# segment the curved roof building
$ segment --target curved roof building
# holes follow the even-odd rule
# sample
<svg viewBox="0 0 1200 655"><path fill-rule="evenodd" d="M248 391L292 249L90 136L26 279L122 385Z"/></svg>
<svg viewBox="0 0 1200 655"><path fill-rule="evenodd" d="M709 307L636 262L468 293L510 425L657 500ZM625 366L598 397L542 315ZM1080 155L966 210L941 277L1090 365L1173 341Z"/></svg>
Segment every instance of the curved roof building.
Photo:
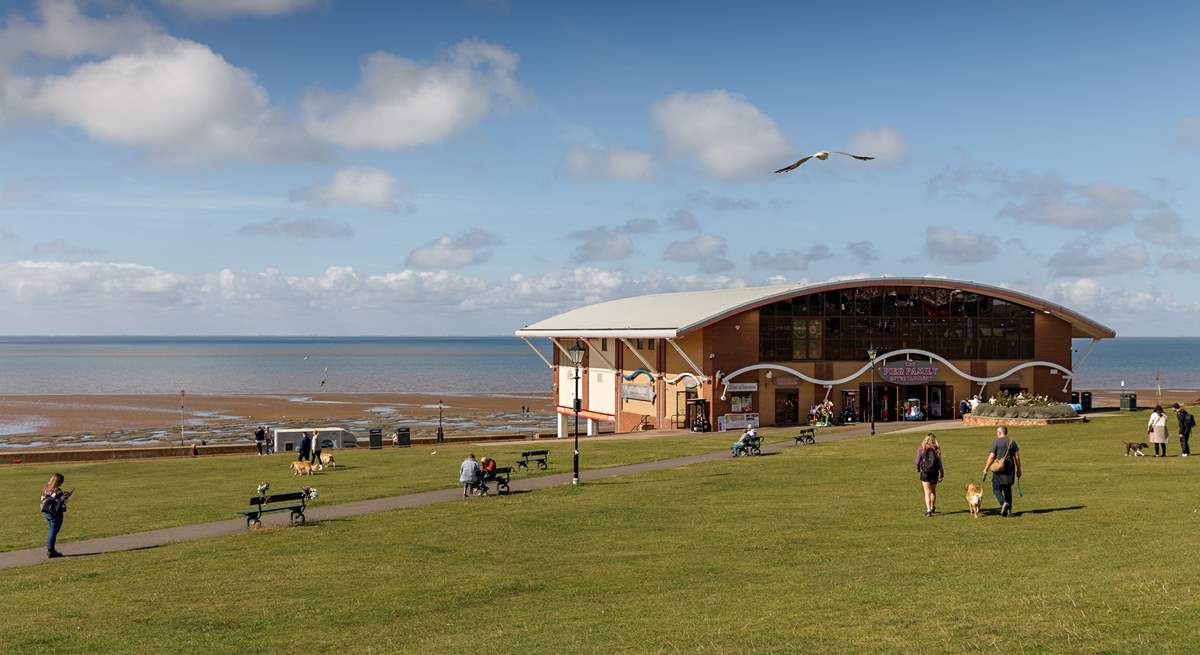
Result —
<svg viewBox="0 0 1200 655"><path fill-rule="evenodd" d="M771 425L808 423L813 405L832 405L835 420L854 421L921 417L927 419L958 417L960 400L1001 390L1024 391L1067 399L1073 372L1071 338L1110 339L1115 331L1066 307L1010 289L967 281L938 278L871 278L830 282L646 295L587 305L529 325L515 333L523 338L544 337L554 340L554 385L560 413L573 413L575 383L569 348L578 342L582 353L579 396L582 413L590 421L615 421L618 432L640 427L694 427L697 422L734 428L749 422Z"/></svg>

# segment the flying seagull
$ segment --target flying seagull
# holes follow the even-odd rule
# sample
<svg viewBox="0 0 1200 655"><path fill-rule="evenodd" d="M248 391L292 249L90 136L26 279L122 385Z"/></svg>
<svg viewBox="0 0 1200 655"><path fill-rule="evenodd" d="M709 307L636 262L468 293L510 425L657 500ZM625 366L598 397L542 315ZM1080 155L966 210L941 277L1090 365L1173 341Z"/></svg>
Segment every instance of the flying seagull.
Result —
<svg viewBox="0 0 1200 655"><path fill-rule="evenodd" d="M787 173L797 168L814 157L820 160L827 160L830 154L830 151L821 151L804 157L794 163L788 166L775 171L775 173ZM840 151L834 151L835 154L839 154L862 161L869 161L875 158L871 156L856 155Z"/></svg>

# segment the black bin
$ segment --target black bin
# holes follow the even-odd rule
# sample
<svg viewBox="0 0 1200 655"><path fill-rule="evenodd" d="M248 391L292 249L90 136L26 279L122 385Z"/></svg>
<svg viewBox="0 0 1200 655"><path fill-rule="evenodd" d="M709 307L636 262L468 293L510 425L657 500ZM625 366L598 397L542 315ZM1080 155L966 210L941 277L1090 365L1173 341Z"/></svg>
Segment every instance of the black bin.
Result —
<svg viewBox="0 0 1200 655"><path fill-rule="evenodd" d="M396 431L398 436L398 440L397 447L408 447L411 445L410 432L410 428L406 427L398 427Z"/></svg>
<svg viewBox="0 0 1200 655"><path fill-rule="evenodd" d="M1120 409L1123 411L1135 411L1137 408L1137 395L1134 393L1122 393L1120 397Z"/></svg>
<svg viewBox="0 0 1200 655"><path fill-rule="evenodd" d="M382 430L378 428L373 428L369 430L369 449L382 449Z"/></svg>
<svg viewBox="0 0 1200 655"><path fill-rule="evenodd" d="M1080 393L1080 404L1084 411L1091 411L1092 407L1092 393L1084 391Z"/></svg>

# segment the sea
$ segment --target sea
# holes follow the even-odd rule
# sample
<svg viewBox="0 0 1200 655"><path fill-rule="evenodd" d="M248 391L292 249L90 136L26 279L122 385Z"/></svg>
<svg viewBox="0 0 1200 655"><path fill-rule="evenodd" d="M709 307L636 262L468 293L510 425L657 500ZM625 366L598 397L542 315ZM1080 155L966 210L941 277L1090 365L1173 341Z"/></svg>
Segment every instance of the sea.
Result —
<svg viewBox="0 0 1200 655"><path fill-rule="evenodd" d="M186 392L194 394L363 393L504 394L548 393L551 379L545 364L520 338L503 337L28 337L0 337L0 394L154 394ZM1200 389L1200 338L1119 338L1100 342L1076 370L1075 388L1097 390L1128 388ZM1091 341L1075 341L1076 360L1082 356ZM543 339L533 343L548 358L551 346Z"/></svg>

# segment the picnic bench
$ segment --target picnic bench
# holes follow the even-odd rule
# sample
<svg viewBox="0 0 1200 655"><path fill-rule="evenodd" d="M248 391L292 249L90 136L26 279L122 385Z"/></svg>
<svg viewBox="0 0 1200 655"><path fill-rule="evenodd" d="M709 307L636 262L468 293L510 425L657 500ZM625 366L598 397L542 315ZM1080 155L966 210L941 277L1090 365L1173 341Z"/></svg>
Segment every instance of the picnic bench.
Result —
<svg viewBox="0 0 1200 655"><path fill-rule="evenodd" d="M516 462L518 469L524 469L528 470L529 464L536 463L539 469L544 470L548 468L548 460L549 450L534 450L522 452L521 459Z"/></svg>
<svg viewBox="0 0 1200 655"><path fill-rule="evenodd" d="M290 525L304 524L305 520L305 495L302 491L293 493L275 494L255 496L249 499L249 505L254 509L242 510L238 513L245 515L248 529L254 524L261 525L262 515L268 513L290 511Z"/></svg>
<svg viewBox="0 0 1200 655"><path fill-rule="evenodd" d="M793 437L794 440L797 445L804 443L809 444L815 444L816 428L814 427L801 427L799 434Z"/></svg>
<svg viewBox="0 0 1200 655"><path fill-rule="evenodd" d="M489 482L495 482L499 493L505 495L509 493L509 485L512 471L512 467L498 467L492 471L486 471L482 481L485 485Z"/></svg>

